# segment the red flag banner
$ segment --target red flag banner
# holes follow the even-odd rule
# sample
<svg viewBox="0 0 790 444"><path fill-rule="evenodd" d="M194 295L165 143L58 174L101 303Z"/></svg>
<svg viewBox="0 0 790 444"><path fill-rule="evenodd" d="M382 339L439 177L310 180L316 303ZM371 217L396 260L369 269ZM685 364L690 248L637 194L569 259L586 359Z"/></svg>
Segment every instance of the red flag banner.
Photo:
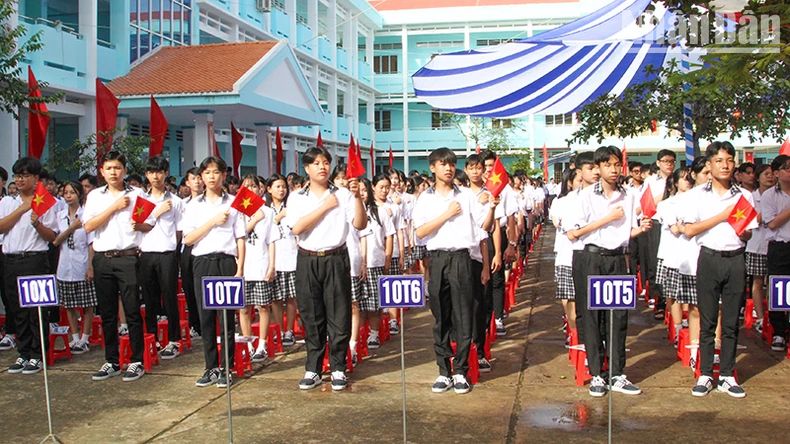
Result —
<svg viewBox="0 0 790 444"><path fill-rule="evenodd" d="M283 151L282 138L279 127L277 127L275 140L276 144L276 173L281 175L282 171Z"/></svg>
<svg viewBox="0 0 790 444"><path fill-rule="evenodd" d="M789 137L785 139L786 140L782 143L779 154L782 155L790 155L790 137Z"/></svg>
<svg viewBox="0 0 790 444"><path fill-rule="evenodd" d="M244 137L236 128L234 124L231 121L231 130L232 152L233 160L232 158L233 168L233 172L235 176L240 178L239 170L241 161L243 154L241 143Z"/></svg>
<svg viewBox="0 0 790 444"><path fill-rule="evenodd" d="M655 200L649 185L648 185L645 190L640 200L641 210L643 216L648 218L652 218L656 213L657 210Z"/></svg>
<svg viewBox="0 0 790 444"><path fill-rule="evenodd" d="M41 102L37 103L29 101L28 134L28 155L37 159L41 158L46 139L50 118L46 104ZM30 66L28 66L28 98L41 98L43 97L37 81Z"/></svg>
<svg viewBox="0 0 790 444"><path fill-rule="evenodd" d="M392 147L390 144L389 151L389 168L391 168L393 167L394 157Z"/></svg>
<svg viewBox="0 0 790 444"><path fill-rule="evenodd" d="M208 137L209 143L209 148L212 156L221 157L219 151L214 128L214 122L210 120L207 124Z"/></svg>
<svg viewBox="0 0 790 444"><path fill-rule="evenodd" d="M544 145L542 149L542 152L544 160L543 166L544 174L544 182L548 182L549 175L548 162L549 158L548 157L548 152L546 144L544 142Z"/></svg>
<svg viewBox="0 0 790 444"><path fill-rule="evenodd" d="M354 152L355 153L359 155L360 152L355 142L352 134L350 137L350 139L349 150L353 150ZM350 156L348 159L349 159L350 162Z"/></svg>
<svg viewBox="0 0 790 444"><path fill-rule="evenodd" d="M56 204L56 200L48 191L40 181L37 185L31 205L32 210L40 217L44 215L50 208Z"/></svg>
<svg viewBox="0 0 790 444"><path fill-rule="evenodd" d="M749 225L757 216L757 211L742 194L728 218L728 222L733 228L738 236L741 236Z"/></svg>
<svg viewBox="0 0 790 444"><path fill-rule="evenodd" d="M375 153L374 148L372 143L371 142L370 151L370 156L372 172L374 172L371 174L375 174Z"/></svg>
<svg viewBox="0 0 790 444"><path fill-rule="evenodd" d="M231 207L248 216L251 217L264 205L263 199L246 187L241 187L238 191L233 202L231 203Z"/></svg>
<svg viewBox="0 0 790 444"><path fill-rule="evenodd" d="M145 223L146 220L154 210L156 206L154 203L140 196L137 196L134 206L134 209L132 215L132 221L139 223Z"/></svg>
<svg viewBox="0 0 790 444"><path fill-rule="evenodd" d="M154 157L162 154L164 142L166 137L168 127L168 123L161 109L152 94L151 98L150 111L150 133L151 141L149 145L149 157Z"/></svg>
<svg viewBox="0 0 790 444"><path fill-rule="evenodd" d="M112 145L113 137L113 133L116 126L117 117L120 100L97 78L96 81L96 121L97 130L96 138L97 154L107 152Z"/></svg>
<svg viewBox="0 0 790 444"><path fill-rule="evenodd" d="M316 147L323 147L323 143L321 130L319 128L319 131L316 143Z"/></svg>
<svg viewBox="0 0 790 444"><path fill-rule="evenodd" d="M477 144L476 149L476 154L480 154L481 151L480 146L481 145Z"/></svg>
<svg viewBox="0 0 790 444"><path fill-rule="evenodd" d="M622 175L627 177L629 173L628 162L627 152L625 142L624 145L622 152Z"/></svg>
<svg viewBox="0 0 790 444"><path fill-rule="evenodd" d="M491 192L494 197L498 197L502 191L509 182L509 177L505 168L498 157L497 157L492 171L485 184L486 189Z"/></svg>
<svg viewBox="0 0 790 444"><path fill-rule="evenodd" d="M361 176L365 174L365 169L360 156L359 157L358 151L354 148L352 139L352 144L349 148L348 153L348 163L346 169L346 179L353 179Z"/></svg>

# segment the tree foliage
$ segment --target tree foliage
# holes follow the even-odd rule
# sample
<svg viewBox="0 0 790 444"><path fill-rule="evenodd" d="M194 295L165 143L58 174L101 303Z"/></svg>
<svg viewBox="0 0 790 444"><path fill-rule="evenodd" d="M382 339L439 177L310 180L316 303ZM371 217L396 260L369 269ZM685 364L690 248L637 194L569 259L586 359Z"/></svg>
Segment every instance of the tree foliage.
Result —
<svg viewBox="0 0 790 444"><path fill-rule="evenodd" d="M96 170L96 133L89 135L86 141L75 140L71 146L64 147L54 144L49 147L49 156L46 162L45 167L54 173L58 179L74 178L83 172ZM128 174L145 175L145 158L151 139L146 136L129 136L121 135L114 138L111 149L123 153L127 159L127 166ZM117 134L114 130L107 134ZM120 132L125 135L125 130Z"/></svg>

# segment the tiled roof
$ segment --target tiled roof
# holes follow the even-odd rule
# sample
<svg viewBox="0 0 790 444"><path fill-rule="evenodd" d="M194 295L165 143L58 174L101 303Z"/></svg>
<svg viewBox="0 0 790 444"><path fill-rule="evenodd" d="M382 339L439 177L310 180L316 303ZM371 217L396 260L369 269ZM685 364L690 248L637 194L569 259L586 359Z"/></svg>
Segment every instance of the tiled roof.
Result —
<svg viewBox="0 0 790 444"><path fill-rule="evenodd" d="M162 47L132 68L129 73L113 80L107 86L116 96L126 96L160 94L192 94L233 91L233 84L248 71L278 43L277 41L211 44L188 46Z"/></svg>
<svg viewBox="0 0 790 444"><path fill-rule="evenodd" d="M370 4L378 11L389 11L421 9L457 7L497 6L534 4L573 3L577 3L579 0L432 0L428 1L424 0L370 0Z"/></svg>

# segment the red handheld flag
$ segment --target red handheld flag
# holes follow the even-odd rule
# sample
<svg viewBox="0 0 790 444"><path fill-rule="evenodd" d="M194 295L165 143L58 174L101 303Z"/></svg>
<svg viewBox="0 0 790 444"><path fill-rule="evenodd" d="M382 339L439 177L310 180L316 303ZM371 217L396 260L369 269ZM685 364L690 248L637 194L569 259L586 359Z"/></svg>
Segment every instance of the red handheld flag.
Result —
<svg viewBox="0 0 790 444"><path fill-rule="evenodd" d="M151 98L150 111L150 130L149 132L151 139L149 147L149 158L161 155L163 150L163 146L167 132L168 127L168 123L161 109L152 94Z"/></svg>
<svg viewBox="0 0 790 444"><path fill-rule="evenodd" d="M214 122L210 120L207 124L207 129L209 144L209 148L212 156L221 157L216 139L216 136L214 128Z"/></svg>
<svg viewBox="0 0 790 444"><path fill-rule="evenodd" d="M97 78L96 83L96 136L97 156L101 153L108 151L112 145L114 129L115 129L120 100Z"/></svg>
<svg viewBox="0 0 790 444"><path fill-rule="evenodd" d="M757 216L757 211L742 194L728 218L728 222L733 228L738 236L741 236L748 226Z"/></svg>
<svg viewBox="0 0 790 444"><path fill-rule="evenodd" d="M281 174L282 170L283 152L282 139L279 127L277 127L276 132L276 170L277 174Z"/></svg>
<svg viewBox="0 0 790 444"><path fill-rule="evenodd" d="M626 146L624 142L624 146L622 152L622 175L624 176L628 176L629 172L628 165L628 160Z"/></svg>
<svg viewBox="0 0 790 444"><path fill-rule="evenodd" d="M29 109L28 128L29 132L28 137L28 152L29 156L40 159L42 154L46 139L50 118L46 104L42 102L35 103L30 100L28 104ZM41 98L43 97L37 81L30 66L28 66L28 98Z"/></svg>
<svg viewBox="0 0 790 444"><path fill-rule="evenodd" d="M361 176L365 174L365 169L360 156L359 157L358 151L354 149L353 145L349 147L348 154L348 163L346 169L346 179L353 179Z"/></svg>
<svg viewBox="0 0 790 444"><path fill-rule="evenodd" d="M790 155L790 137L789 137L785 139L786 140L782 143L779 154L782 155Z"/></svg>
<svg viewBox="0 0 790 444"><path fill-rule="evenodd" d="M139 223L144 223L149 216L154 210L156 206L154 203L140 196L137 196L134 206L134 209L132 215L132 221Z"/></svg>
<svg viewBox="0 0 790 444"><path fill-rule="evenodd" d="M248 216L251 217L259 210L264 203L263 199L246 187L241 187L238 191L233 202L232 201L231 207Z"/></svg>
<svg viewBox="0 0 790 444"><path fill-rule="evenodd" d="M548 162L548 152L546 144L544 142L544 145L542 149L542 152L544 160L543 166L544 174L544 182L548 182L549 175Z"/></svg>
<svg viewBox="0 0 790 444"><path fill-rule="evenodd" d="M50 208L56 204L56 200L48 191L40 181L37 185L31 205L32 210L40 217L44 215Z"/></svg>
<svg viewBox="0 0 790 444"><path fill-rule="evenodd" d="M236 177L240 177L239 170L241 161L243 154L241 143L244 137L236 128L231 121L231 132L233 164L233 172Z"/></svg>
<svg viewBox="0 0 790 444"><path fill-rule="evenodd" d="M352 134L350 137L350 139L349 150L353 150L355 154L356 153L359 154L359 151L357 145L356 145Z"/></svg>
<svg viewBox="0 0 790 444"><path fill-rule="evenodd" d="M509 182L509 178L507 172L500 159L497 157L492 171L485 184L486 188L496 199Z"/></svg>
<svg viewBox="0 0 790 444"><path fill-rule="evenodd" d="M390 144L389 151L389 168L391 168L393 167L394 157L392 147Z"/></svg>
<svg viewBox="0 0 790 444"><path fill-rule="evenodd" d="M477 144L476 149L476 154L480 154L481 151L480 146L481 145Z"/></svg>
<svg viewBox="0 0 790 444"><path fill-rule="evenodd" d="M322 136L320 128L319 131L316 143L316 147L323 147L323 143Z"/></svg>
<svg viewBox="0 0 790 444"><path fill-rule="evenodd" d="M649 185L648 184L640 200L641 210L643 216L648 218L652 218L656 214L657 210L655 200Z"/></svg>

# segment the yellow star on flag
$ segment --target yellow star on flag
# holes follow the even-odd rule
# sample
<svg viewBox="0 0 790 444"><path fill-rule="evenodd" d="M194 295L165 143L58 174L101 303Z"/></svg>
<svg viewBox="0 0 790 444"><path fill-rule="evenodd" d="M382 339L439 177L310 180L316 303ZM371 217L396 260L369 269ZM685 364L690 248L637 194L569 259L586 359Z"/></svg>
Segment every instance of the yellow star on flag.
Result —
<svg viewBox="0 0 790 444"><path fill-rule="evenodd" d="M135 216L141 216L144 212L144 207L140 206L142 207L136 207L135 210Z"/></svg>
<svg viewBox="0 0 790 444"><path fill-rule="evenodd" d="M36 206L37 205L43 204L44 200L44 197L41 195L36 194L34 197L33 202Z"/></svg>
<svg viewBox="0 0 790 444"><path fill-rule="evenodd" d="M731 216L737 221L741 220L746 218L745 212L747 211L744 209L738 209L734 215Z"/></svg>
<svg viewBox="0 0 790 444"><path fill-rule="evenodd" d="M245 209L251 205L251 198L246 198L242 200L241 204L244 208Z"/></svg>
<svg viewBox="0 0 790 444"><path fill-rule="evenodd" d="M489 180L493 183L491 184L496 184L501 183L501 173L497 174L492 174Z"/></svg>

